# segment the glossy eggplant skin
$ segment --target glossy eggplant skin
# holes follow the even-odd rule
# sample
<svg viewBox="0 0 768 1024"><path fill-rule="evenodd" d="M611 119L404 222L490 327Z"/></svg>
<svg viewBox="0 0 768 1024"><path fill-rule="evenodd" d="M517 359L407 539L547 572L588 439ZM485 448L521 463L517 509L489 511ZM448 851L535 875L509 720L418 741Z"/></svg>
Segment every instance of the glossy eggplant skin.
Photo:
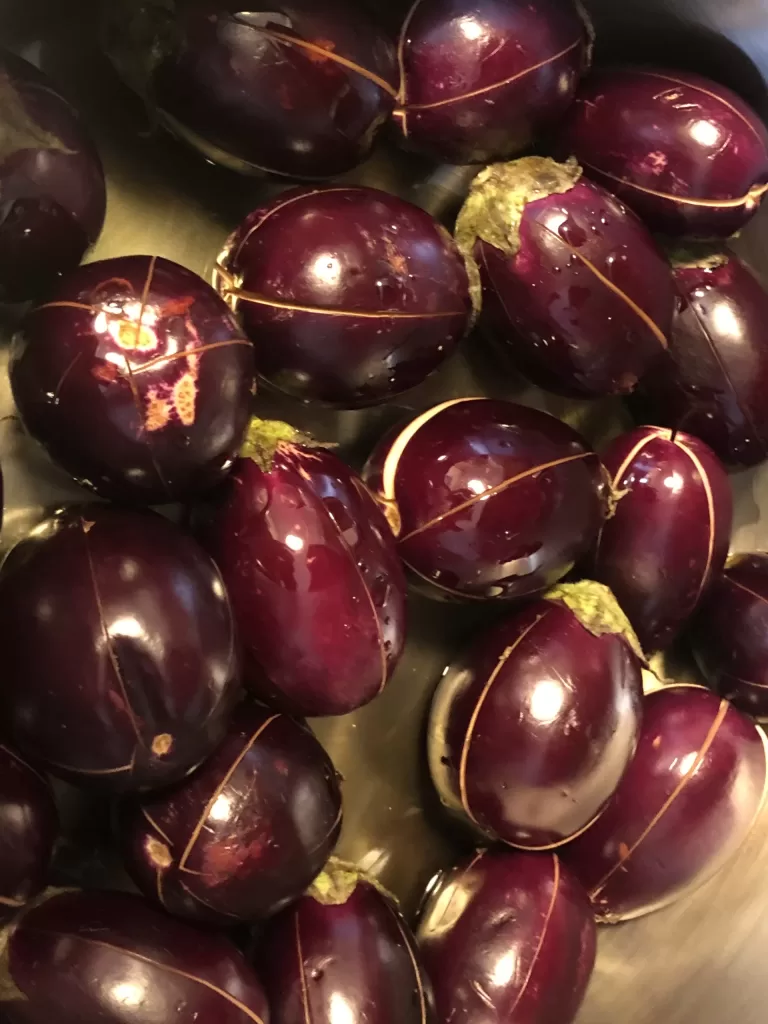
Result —
<svg viewBox="0 0 768 1024"><path fill-rule="evenodd" d="M270 173L300 179L324 179L348 171L367 158L379 129L393 110L397 81L395 47L353 0L329 0L320 5L311 0L251 0L245 7L230 0L203 0L196 2L153 0L137 11L133 0L119 0L107 11L107 48L122 76L145 96L166 128L215 162L248 174Z"/></svg>
<svg viewBox="0 0 768 1024"><path fill-rule="evenodd" d="M269 916L302 894L328 860L340 832L342 813L338 780L328 755L306 725L250 702L240 705L232 718L225 739L197 772L170 790L125 799L118 813L118 841L129 871L144 895L175 915L224 927Z"/></svg>
<svg viewBox="0 0 768 1024"><path fill-rule="evenodd" d="M484 850L464 860L432 882L416 932L425 966L434 988L437 1020L460 1024L570 1024L576 1016L592 972L596 953L596 927L588 900L581 886L555 854L538 855L501 850Z"/></svg>
<svg viewBox="0 0 768 1024"><path fill-rule="evenodd" d="M224 303L199 276L171 261L151 256L128 256L91 263L67 275L44 303L29 313L14 341L10 373L14 398L25 426L57 463L100 496L123 502L151 504L183 500L222 481L238 450L248 424L254 375L253 349Z"/></svg>
<svg viewBox="0 0 768 1024"><path fill-rule="evenodd" d="M743 842L763 802L766 782L765 738L746 715L701 686L670 686L645 696L643 727L637 752L611 801L596 822L562 852L562 856L589 892L598 920L610 923L646 914L680 898L710 877Z"/></svg>
<svg viewBox="0 0 768 1024"><path fill-rule="evenodd" d="M714 454L704 443L690 435L664 428L645 426L618 437L602 454L602 461L611 478L616 501L615 513L605 521L589 573L612 590L633 626L644 650L649 654L668 647L724 565L728 552L732 521L732 494L727 474Z"/></svg>
<svg viewBox="0 0 768 1024"><path fill-rule="evenodd" d="M0 302L16 302L33 298L50 286L58 275L77 266L87 249L97 240L103 224L106 207L105 178L99 157L74 108L58 92L47 77L27 61L0 49L0 192L3 206L0 222Z"/></svg>
<svg viewBox="0 0 768 1024"><path fill-rule="evenodd" d="M399 48L402 78L394 120L406 145L448 163L482 163L507 158L524 149L561 119L573 100L581 74L589 63L589 30L572 0L536 0L529 2L515 0L422 0L412 5L401 29Z"/></svg>
<svg viewBox="0 0 768 1024"><path fill-rule="evenodd" d="M143 789L175 782L206 757L221 739L238 683L239 668L232 615L222 581L212 562L193 540L167 520L153 513L127 511L105 505L72 506L12 550L0 574L0 630L5 662L0 701L10 735L23 754L70 781L115 790Z"/></svg>
<svg viewBox="0 0 768 1024"><path fill-rule="evenodd" d="M370 187L333 186L291 190L250 214L225 245L216 279L220 291L237 313L260 354L259 374L283 393L302 399L350 409L380 403L424 381L454 350L468 328L473 311L464 262L451 237L430 214L397 197Z"/></svg>
<svg viewBox="0 0 768 1024"><path fill-rule="evenodd" d="M58 813L49 781L8 746L0 745L0 920L4 920L41 891L45 883L59 829Z"/></svg>
<svg viewBox="0 0 768 1024"><path fill-rule="evenodd" d="M563 148L578 159L588 175L601 182L636 211L652 230L673 237L726 238L742 227L757 210L768 176L768 132L760 119L739 96L718 83L688 72L629 67L599 70L582 84L564 126Z"/></svg>
<svg viewBox="0 0 768 1024"><path fill-rule="evenodd" d="M475 599L523 597L545 589L566 574L593 543L606 511L602 471L597 458L580 436L560 420L532 408L490 399L458 399L433 407L377 446L364 469L364 480L386 508L397 535L400 558L430 596Z"/></svg>
<svg viewBox="0 0 768 1024"><path fill-rule="evenodd" d="M95 891L56 893L23 915L9 937L6 965L9 984L3 985L0 1006L11 1024L91 1024L154 1024L172 1020L177 1024L270 1024L267 1003L261 983L244 957L230 941L214 933L175 920L159 912L131 893Z"/></svg>

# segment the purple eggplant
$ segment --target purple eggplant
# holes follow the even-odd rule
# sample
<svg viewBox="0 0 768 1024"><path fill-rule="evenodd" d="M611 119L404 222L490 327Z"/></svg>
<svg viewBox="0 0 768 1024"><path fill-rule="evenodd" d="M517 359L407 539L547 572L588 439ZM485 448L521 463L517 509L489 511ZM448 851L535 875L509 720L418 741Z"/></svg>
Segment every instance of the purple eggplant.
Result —
<svg viewBox="0 0 768 1024"><path fill-rule="evenodd" d="M484 163L512 156L531 145L534 140L557 123L573 101L580 76L589 64L592 34L579 5L568 0L414 0L403 23L398 48L401 77L398 105L393 116L406 144L437 159L453 163Z"/></svg>
<svg viewBox="0 0 768 1024"><path fill-rule="evenodd" d="M433 700L428 736L429 769L442 802L483 835L524 849L550 849L566 842L590 824L614 792L635 750L641 725L642 684L640 647L625 616L607 588L591 581L557 586L483 635L445 671Z"/></svg>
<svg viewBox="0 0 768 1024"><path fill-rule="evenodd" d="M610 923L643 915L669 904L689 892L717 871L744 841L763 802L767 778L765 739L752 722L727 702L700 686L680 685L662 688L645 696L643 726L638 749L618 789L597 821L561 853L588 891L599 920Z"/></svg>
<svg viewBox="0 0 768 1024"><path fill-rule="evenodd" d="M538 410L502 401L469 398L453 400L433 407L378 445L364 471L364 479L385 509L397 538L401 559L431 596L469 598L516 598L542 591L566 574L593 543L606 511L606 491L599 461L581 437L563 422Z"/></svg>
<svg viewBox="0 0 768 1024"><path fill-rule="evenodd" d="M351 866L332 860L324 873L319 876L307 894L266 925L255 961L264 981L271 1008L271 1024L342 1024L345 1019L351 1024L426 1024L433 1020L430 985L424 975L415 941L393 898Z"/></svg>
<svg viewBox="0 0 768 1024"><path fill-rule="evenodd" d="M28 315L15 339L10 371L13 394L24 424L55 460L83 484L104 497L126 502L159 503L182 500L223 480L238 450L248 423L254 370L252 348L223 301L195 273L165 259L146 256L129 256L92 263L69 274L45 302Z"/></svg>
<svg viewBox="0 0 768 1024"><path fill-rule="evenodd" d="M768 183L768 131L756 113L737 95L719 83L688 72L629 67L600 70L582 85L565 125L562 147L583 165L587 174L602 182L644 219L651 229L673 237L724 238L739 230L757 210Z"/></svg>
<svg viewBox="0 0 768 1024"><path fill-rule="evenodd" d="M596 953L596 929L588 898L580 885L555 854L539 855L501 850L482 850L432 881L416 932L425 966L433 984L438 1021L470 1024L570 1024L576 1016L592 972Z"/></svg>
<svg viewBox="0 0 768 1024"><path fill-rule="evenodd" d="M601 187L586 180L575 161L559 164L549 158L527 157L508 164L492 165L477 176L456 222L456 240L466 259L474 295L482 307L481 325L488 336L527 378L544 389L568 396L587 398L629 392L665 353L674 307L674 289L669 265L648 232L634 214Z"/></svg>
<svg viewBox="0 0 768 1024"><path fill-rule="evenodd" d="M393 110L397 89L396 48L353 0L269 0L253 0L243 7L224 0L150 0L137 7L135 0L114 0L106 14L106 48L124 79L144 97L161 124L213 161L247 174L270 173L294 178L323 179L348 171L367 158L379 130Z"/></svg>
<svg viewBox="0 0 768 1024"><path fill-rule="evenodd" d="M39 893L45 885L59 828L58 815L52 791L47 779L9 747L0 744L0 920L5 919Z"/></svg>
<svg viewBox="0 0 768 1024"><path fill-rule="evenodd" d="M450 236L428 213L397 197L369 187L330 187L292 190L253 212L228 240L217 265L216 286L239 316L259 352L259 374L277 389L298 398L348 408L377 404L419 384L452 353L468 328L473 313L465 264Z"/></svg>
<svg viewBox="0 0 768 1024"><path fill-rule="evenodd" d="M295 715L340 715L368 703L383 689L397 664L405 642L405 581L388 523L358 476L332 452L317 446L287 424L254 420L230 479L214 505L203 510L199 518L199 535L219 566L228 589L240 635L251 662L247 680L257 696Z"/></svg>
<svg viewBox="0 0 768 1024"><path fill-rule="evenodd" d="M616 509L602 528L592 563L591 575L611 588L633 626L644 650L649 654L668 647L723 566L728 553L732 522L732 494L727 474L713 452L699 440L687 434L646 425L614 439L602 455L602 462L611 477Z"/></svg>
<svg viewBox="0 0 768 1024"><path fill-rule="evenodd" d="M322 868L334 848L341 826L341 799L334 767L317 739L305 725L255 704L245 703L236 710L223 743L189 779L162 793L126 798L118 813L119 844L130 874L145 895L173 914L211 924L228 926L269 916L302 894Z"/></svg>
<svg viewBox="0 0 768 1024"><path fill-rule="evenodd" d="M52 285L57 276L77 266L87 249L96 242L102 228L106 207L105 179L100 159L76 111L42 72L21 58L0 49L0 302L29 300Z"/></svg>
<svg viewBox="0 0 768 1024"><path fill-rule="evenodd" d="M13 740L22 752L54 773L77 783L98 785L113 790L141 789L170 783L184 776L212 751L222 736L238 680L238 662L231 611L221 578L207 555L176 526L154 513L125 511L102 504L72 508L44 524L10 553L0 573L0 639L5 657L0 705Z"/></svg>
<svg viewBox="0 0 768 1024"><path fill-rule="evenodd" d="M173 919L157 911L133 894L97 890L56 892L18 917L7 934L0 979L0 1009L11 1024L156 1024L270 1024L267 1003L259 978L236 947L224 937Z"/></svg>

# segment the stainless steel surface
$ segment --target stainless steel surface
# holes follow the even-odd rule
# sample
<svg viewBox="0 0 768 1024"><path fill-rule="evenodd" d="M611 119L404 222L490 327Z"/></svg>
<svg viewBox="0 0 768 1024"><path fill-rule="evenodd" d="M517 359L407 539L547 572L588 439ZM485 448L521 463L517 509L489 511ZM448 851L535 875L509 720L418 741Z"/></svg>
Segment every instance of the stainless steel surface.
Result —
<svg viewBox="0 0 768 1024"><path fill-rule="evenodd" d="M139 103L117 82L94 42L92 4L86 0L0 0L0 42L41 65L82 109L97 139L110 180L106 230L89 259L148 252L171 258L208 277L224 237L253 205L282 186L246 179L212 166L153 129ZM768 996L768 810L744 849L715 879L691 897L643 920L600 930L600 959L579 1021L583 1024L717 1024L732 1020L753 1024L764 1021ZM377 874L412 909L433 870L454 860L462 844L436 809L423 768L423 716L432 690L452 650L499 609L432 604L412 596L409 650L392 684L371 706L345 718L314 723L345 779L345 827L339 853ZM768 113L768 6L764 0L621 0L593 0L601 50L678 62L728 82ZM260 415L278 414L326 440L340 442L342 452L357 460L391 420L445 398L489 392L519 399L563 416L598 442L621 427L621 411L615 402L592 405L567 402L498 378L473 351L471 338L463 352L423 387L391 407L364 413L334 414L275 400L263 393L257 399ZM11 323L2 328L0 395L0 455L6 479L6 521L2 542L6 547L42 518L45 509L83 495L24 435L14 415L5 370ZM421 161L383 151L347 179L381 187L411 199L438 214L446 213L468 179L465 169L434 169ZM768 465L732 476L737 503L733 550L768 547ZM736 245L768 281L768 203ZM75 801L70 818L84 818Z"/></svg>

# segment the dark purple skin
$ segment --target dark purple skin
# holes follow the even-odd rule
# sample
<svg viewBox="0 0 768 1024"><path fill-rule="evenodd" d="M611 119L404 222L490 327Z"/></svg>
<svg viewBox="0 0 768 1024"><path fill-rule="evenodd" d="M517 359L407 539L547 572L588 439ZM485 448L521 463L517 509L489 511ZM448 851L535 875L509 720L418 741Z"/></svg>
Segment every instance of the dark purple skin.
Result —
<svg viewBox="0 0 768 1024"><path fill-rule="evenodd" d="M251 965L227 938L165 916L131 893L97 891L60 891L23 915L9 937L0 990L0 1007L12 1024L149 1024L173 1020L175 1024L270 1024L264 990Z"/></svg>
<svg viewBox="0 0 768 1024"><path fill-rule="evenodd" d="M107 48L123 77L144 96L167 129L214 161L244 173L268 173L302 179L324 179L348 171L367 158L379 130L393 109L397 87L395 47L353 0L269 0L252 0L244 6L231 0L201 0L192 4L183 0L149 0L137 13L134 0L121 0L107 14Z"/></svg>
<svg viewBox="0 0 768 1024"><path fill-rule="evenodd" d="M342 813L338 781L331 760L307 726L256 704L244 703L236 710L222 744L190 778L164 793L127 798L119 810L119 845L130 873L144 895L175 915L225 927L270 916L301 895L327 862L340 832Z"/></svg>
<svg viewBox="0 0 768 1024"><path fill-rule="evenodd" d="M602 453L602 461L611 478L616 502L615 512L604 523L592 562L590 575L610 587L633 626L644 650L649 654L668 647L724 565L728 552L732 522L732 494L727 474L714 454L704 443L687 434L647 425L620 436Z"/></svg>
<svg viewBox="0 0 768 1024"><path fill-rule="evenodd" d="M604 480L598 459L579 435L561 421L538 410L502 401L486 399L456 399L431 408L398 432L385 438L374 451L363 473L367 484L383 505L398 539L398 550L404 563L432 597L476 599L522 597L546 589L567 573L592 544L606 512Z"/></svg>
<svg viewBox="0 0 768 1024"><path fill-rule="evenodd" d="M125 511L105 505L76 506L48 522L10 552L0 574L0 640L5 654L1 704L9 732L21 752L65 779L114 791L158 787L178 780L209 755L222 737L238 681L238 662L231 611L221 578L207 555L175 525L154 513Z"/></svg>
<svg viewBox="0 0 768 1024"><path fill-rule="evenodd" d="M567 841L592 822L617 786L635 750L640 730L642 695L641 663L630 642L617 630L598 633L554 593L550 597L533 602L480 637L444 674L433 699L429 731L429 761L434 784L443 803L484 836L524 849L551 849ZM574 597L580 589L601 590L583 582L570 589Z"/></svg>
<svg viewBox="0 0 768 1024"><path fill-rule="evenodd" d="M449 163L485 163L515 155L556 124L573 101L580 76L589 64L589 30L572 0L474 0L415 0L402 26L399 43L401 82L394 119L407 145Z"/></svg>
<svg viewBox="0 0 768 1024"><path fill-rule="evenodd" d="M311 446L286 424L255 423L250 452L237 460L231 478L200 525L201 539L218 564L229 593L242 642L253 664L246 681L258 697L296 716L342 715L371 701L386 685L402 653L405 640L405 582L392 534L382 513L356 473L327 449ZM285 431L283 440L265 448L261 445L270 426Z"/></svg>
<svg viewBox="0 0 768 1024"><path fill-rule="evenodd" d="M458 1024L571 1024L578 1011L593 969L596 952L596 927L588 900L581 886L555 854L541 855L500 850L482 850L436 878L430 887L417 932L423 960L434 988L437 1020Z"/></svg>
<svg viewBox="0 0 768 1024"><path fill-rule="evenodd" d="M196 274L168 260L147 256L128 256L92 263L70 273L43 304L29 313L14 341L10 372L13 395L25 426L62 468L103 497L127 503L162 503L183 500L222 481L236 456L248 422L254 375L252 347L222 300Z"/></svg>
<svg viewBox="0 0 768 1024"><path fill-rule="evenodd" d="M562 151L575 155L589 176L598 180L634 209L653 230L673 237L726 238L738 230L755 214L768 180L768 131L756 113L737 95L719 83L688 72L630 67L597 71L581 86L564 128Z"/></svg>
<svg viewBox="0 0 768 1024"><path fill-rule="evenodd" d="M393 195L368 187L330 187L292 190L253 212L229 239L220 258L216 277L218 289L240 316L246 331L259 351L259 374L279 390L298 398L351 409L380 403L423 382L454 350L468 328L473 311L465 265L451 237L429 213Z"/></svg>
<svg viewBox="0 0 768 1024"><path fill-rule="evenodd" d="M665 906L688 893L717 871L745 838L763 802L766 779L766 755L763 736L749 718L701 686L671 686L650 693L644 700L643 729L636 754L612 799L595 824L561 852L564 860L587 888L599 921L610 923L640 916Z"/></svg>
<svg viewBox="0 0 768 1024"><path fill-rule="evenodd" d="M255 961L264 981L271 1008L271 1024L337 1024L341 1005L346 1008L349 1022L371 1024L428 1024L433 1021L430 985L424 975L414 937L393 899L352 869L333 862L306 895L269 922L262 935Z"/></svg>
<svg viewBox="0 0 768 1024"><path fill-rule="evenodd" d="M77 266L87 249L97 240L103 224L106 207L105 179L100 159L74 108L58 93L48 77L26 61L0 49L0 302L28 300L51 286L57 276Z"/></svg>
<svg viewBox="0 0 768 1024"><path fill-rule="evenodd" d="M47 779L9 747L0 744L0 921L10 916L41 891L45 884L59 828L58 815L52 791Z"/></svg>

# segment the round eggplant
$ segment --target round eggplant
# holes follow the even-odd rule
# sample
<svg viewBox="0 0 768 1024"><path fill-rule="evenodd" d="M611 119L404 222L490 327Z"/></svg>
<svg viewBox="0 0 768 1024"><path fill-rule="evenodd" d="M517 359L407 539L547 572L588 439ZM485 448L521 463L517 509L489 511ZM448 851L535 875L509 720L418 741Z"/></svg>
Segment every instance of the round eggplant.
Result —
<svg viewBox="0 0 768 1024"><path fill-rule="evenodd" d="M531 145L534 140L557 123L573 101L581 74L590 63L591 29L577 4L568 0L415 0L401 28L398 52L401 74L398 108L392 114L406 144L439 160L454 163L484 163L512 156Z"/></svg>
<svg viewBox="0 0 768 1024"><path fill-rule="evenodd" d="M732 494L727 474L710 448L689 434L648 426L638 428L614 440L602 455L603 464L611 477L616 510L603 524L594 556L591 575L611 588L633 626L644 650L650 654L668 647L723 566L728 553L732 521Z"/></svg>
<svg viewBox="0 0 768 1024"><path fill-rule="evenodd" d="M405 580L388 523L357 475L330 451L316 446L287 424L254 420L241 456L216 504L202 512L199 522L201 539L216 560L227 586L243 644L252 662L247 680L257 696L294 715L342 715L371 701L386 685L402 653L405 640Z"/></svg>
<svg viewBox="0 0 768 1024"><path fill-rule="evenodd" d="M256 961L263 976L271 1010L271 1024L338 1024L343 1005L347 1021L377 1024L426 1024L433 1020L430 985L424 976L414 938L392 897L351 867L333 859L306 895L267 924Z"/></svg>
<svg viewBox="0 0 768 1024"><path fill-rule="evenodd" d="M43 73L21 58L0 49L0 302L15 302L30 299L51 286L57 276L77 266L87 249L97 240L102 228L106 207L105 179L100 159L76 112Z"/></svg>
<svg viewBox="0 0 768 1024"><path fill-rule="evenodd" d="M640 916L676 901L715 873L743 842L763 802L767 778L765 740L759 728L727 702L700 686L680 685L661 688L645 696L642 733L635 756L617 790L596 822L561 853L588 891L599 921L611 923Z"/></svg>
<svg viewBox="0 0 768 1024"><path fill-rule="evenodd" d="M563 148L584 166L586 173L600 181L635 210L653 230L673 237L724 238L741 229L757 209L768 183L768 131L756 113L735 93L718 83L688 72L629 67L600 70L591 76L580 89L564 127Z"/></svg>
<svg viewBox="0 0 768 1024"><path fill-rule="evenodd" d="M227 242L215 272L215 284L239 316L260 353L259 372L274 387L295 397L351 409L380 403L420 383L450 355L468 329L473 310L465 265L450 235L428 213L403 200L376 189L358 187L291 190L251 214Z"/></svg>
<svg viewBox="0 0 768 1024"><path fill-rule="evenodd" d="M213 754L189 779L162 793L126 798L118 812L119 844L130 874L143 893L173 914L224 927L269 916L302 894L321 870L333 850L340 831L342 812L338 782L331 760L307 726L255 704L242 704L234 715L225 738Z"/></svg>
<svg viewBox="0 0 768 1024"><path fill-rule="evenodd" d="M432 778L443 804L484 835L524 849L550 849L566 842L592 822L616 788L634 752L640 731L642 692L641 651L630 626L608 588L590 581L558 586L482 636L444 674L434 696L428 732L428 758Z"/></svg>
<svg viewBox="0 0 768 1024"><path fill-rule="evenodd" d="M104 505L76 506L44 524L10 553L0 573L0 634L5 659L0 701L10 733L21 752L70 781L126 790L164 785L182 777L211 752L221 738L237 685L238 665L232 616L221 578L206 554L172 523L154 513L125 511Z"/></svg>
<svg viewBox="0 0 768 1024"><path fill-rule="evenodd" d="M450 401L431 408L377 446L364 471L364 478L387 512L404 563L433 597L486 598L515 598L542 591L566 574L593 543L606 511L606 490L599 460L576 432L554 417L534 409L502 401L470 398Z"/></svg>
<svg viewBox="0 0 768 1024"><path fill-rule="evenodd" d="M500 850L481 851L433 880L421 916L417 935L427 973L432 981L438 1020L469 1024L554 1024L571 1024L578 1011L593 969L596 952L596 929L589 902L581 886L555 854L538 855Z"/></svg>
<svg viewBox="0 0 768 1024"><path fill-rule="evenodd" d="M393 110L397 88L395 45L373 24L355 0L282 0L278 3L252 0L243 8L226 0L204 0L192 4L181 0L149 0L137 7L135 0L116 0L106 6L106 47L121 76L146 99L158 120L175 135L213 161L247 174L270 173L293 178L322 179L346 172L367 158L378 132Z"/></svg>
<svg viewBox="0 0 768 1024"><path fill-rule="evenodd" d="M52 791L47 779L9 747L0 744L0 921L10 915L39 893L45 884L59 828L58 815Z"/></svg>
<svg viewBox="0 0 768 1024"><path fill-rule="evenodd" d="M257 975L236 947L222 936L172 919L155 910L132 893L100 891L64 891L49 895L14 921L6 934L0 986L0 1011L5 1013L10 1024L80 1024L145 1024L172 1021L176 1024L270 1024L266 999Z"/></svg>
<svg viewBox="0 0 768 1024"><path fill-rule="evenodd" d="M607 191L585 179L575 161L559 164L549 158L527 157L508 164L492 165L477 176L456 222L456 241L467 262L475 298L482 306L481 328L519 371L540 387L562 395L586 398L629 392L665 352L674 309L673 281L668 263L642 223Z"/></svg>
<svg viewBox="0 0 768 1024"><path fill-rule="evenodd" d="M29 313L15 339L10 370L13 395L25 426L55 460L81 483L104 497L126 502L155 503L179 501L222 480L238 451L248 423L254 370L252 347L222 300L197 275L162 257L130 256L91 263L68 274L46 302Z"/></svg>

